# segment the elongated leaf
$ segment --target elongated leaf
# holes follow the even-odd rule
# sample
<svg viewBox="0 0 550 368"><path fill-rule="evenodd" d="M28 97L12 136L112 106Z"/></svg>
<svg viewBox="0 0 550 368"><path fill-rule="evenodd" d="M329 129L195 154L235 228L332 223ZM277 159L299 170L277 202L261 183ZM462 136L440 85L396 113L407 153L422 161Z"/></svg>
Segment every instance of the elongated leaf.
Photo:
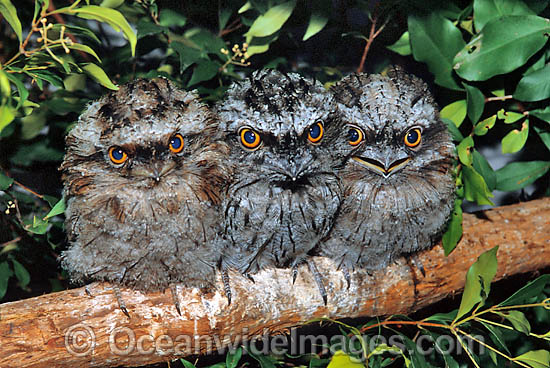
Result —
<svg viewBox="0 0 550 368"><path fill-rule="evenodd" d="M494 312L503 317L511 323L515 330L523 333L528 336L531 330L530 324L525 316L522 312L515 310L508 310L510 311Z"/></svg>
<svg viewBox="0 0 550 368"><path fill-rule="evenodd" d="M16 9L10 0L0 0L0 12L2 15L10 25L14 31L18 38L21 43L22 41L22 28L21 23L17 15Z"/></svg>
<svg viewBox="0 0 550 368"><path fill-rule="evenodd" d="M179 13L169 9L161 9L159 16L159 23L161 26L168 27L176 26L177 27L184 27L187 22L186 17Z"/></svg>
<svg viewBox="0 0 550 368"><path fill-rule="evenodd" d="M351 357L342 350L337 350L334 354L331 359L330 363L328 364L327 368L364 368L364 365L358 360Z"/></svg>
<svg viewBox="0 0 550 368"><path fill-rule="evenodd" d="M433 11L429 15L422 17L411 15L408 18L408 27L413 55L415 60L426 63L429 69L435 76L435 82L440 85L455 90L460 90L464 89L453 79L453 60L455 56L465 45L461 32L451 21L445 18L437 12Z"/></svg>
<svg viewBox="0 0 550 368"><path fill-rule="evenodd" d="M16 109L18 109L24 104L27 99L29 95L29 92L22 81L21 82L20 77L21 76L10 73L5 73L10 81L15 84L18 91L19 96L19 100Z"/></svg>
<svg viewBox="0 0 550 368"><path fill-rule="evenodd" d="M457 147L457 152L461 163L468 166L472 165L473 160L472 153L472 147L474 146L474 142L472 137L468 135Z"/></svg>
<svg viewBox="0 0 550 368"><path fill-rule="evenodd" d="M13 259L11 261L13 265L13 270L15 275L19 282L19 285L24 288L25 287L29 284L30 280L30 275L23 265L22 265L17 261Z"/></svg>
<svg viewBox="0 0 550 368"><path fill-rule="evenodd" d="M81 68L96 81L105 87L112 90L118 90L118 87L112 83L112 82L103 70L103 69L96 65L92 63L88 63Z"/></svg>
<svg viewBox="0 0 550 368"><path fill-rule="evenodd" d="M530 161L528 162L513 162L496 171L497 181L496 190L503 191L514 191L523 188L532 183L550 170L550 161Z"/></svg>
<svg viewBox="0 0 550 368"><path fill-rule="evenodd" d="M64 213L65 209L65 202L64 198L62 198L54 205L50 211L44 218L44 220L48 220L48 219L58 215Z"/></svg>
<svg viewBox="0 0 550 368"><path fill-rule="evenodd" d="M550 98L550 63L544 67L524 76L519 82L513 95L513 97L521 101L538 101Z"/></svg>
<svg viewBox="0 0 550 368"><path fill-rule="evenodd" d="M535 368L548 368L550 365L550 352L546 350L535 350L533 351L529 351L517 357L513 358L513 361L519 361L529 365L530 367Z"/></svg>
<svg viewBox="0 0 550 368"><path fill-rule="evenodd" d="M462 141L464 138L462 134L455 124L454 122L449 119L445 118L440 118L447 127L447 129L451 135L453 141L458 142Z"/></svg>
<svg viewBox="0 0 550 368"><path fill-rule="evenodd" d="M237 367L242 355L242 347L238 347L234 352L228 352L226 356L226 368L235 368Z"/></svg>
<svg viewBox="0 0 550 368"><path fill-rule="evenodd" d="M447 256L453 251L460 240L462 236L463 230L462 223L463 215L461 206L463 201L458 199L455 202L454 207L448 227L442 238L442 244L445 252L445 256Z"/></svg>
<svg viewBox="0 0 550 368"><path fill-rule="evenodd" d="M73 43L73 44L66 46L70 49L78 50L89 54L93 56L97 61L101 63L101 60L94 50L88 46L83 44Z"/></svg>
<svg viewBox="0 0 550 368"><path fill-rule="evenodd" d="M88 5L86 6L79 7L72 9L66 8L67 10L63 9L59 9L58 12L65 10L67 13L74 14L81 18L88 19L97 20L108 24L117 31L122 31L123 35L130 43L132 56L135 56L135 49L137 41L137 36L122 14L118 11L114 9L106 8L94 5Z"/></svg>
<svg viewBox="0 0 550 368"><path fill-rule="evenodd" d="M0 191L4 191L6 190L13 184L14 180L14 179L7 176L0 172Z"/></svg>
<svg viewBox="0 0 550 368"><path fill-rule="evenodd" d="M453 121L456 127L460 127L466 116L467 112L467 104L466 100L458 100L446 106L441 110L440 115L443 118L449 119L449 120Z"/></svg>
<svg viewBox="0 0 550 368"><path fill-rule="evenodd" d="M464 198L469 201L478 203L480 205L494 205L490 200L493 196L486 183L484 179L473 167L469 166L463 166L462 169L464 185Z"/></svg>
<svg viewBox="0 0 550 368"><path fill-rule="evenodd" d="M248 32L244 34L247 43L250 43L253 37L263 37L271 35L279 30L288 19L294 10L295 5L295 1L289 1L270 8L266 13L258 17L251 26Z"/></svg>
<svg viewBox="0 0 550 368"><path fill-rule="evenodd" d="M472 124L476 124L481 116L483 112L485 103L485 97L481 91L477 88L473 86L463 83L467 93L467 110L468 116Z"/></svg>
<svg viewBox="0 0 550 368"><path fill-rule="evenodd" d="M182 73L186 70L193 64L201 59L201 52L197 49L192 48L177 41L175 41L170 44L170 47L179 55L180 67L180 73Z"/></svg>
<svg viewBox="0 0 550 368"><path fill-rule="evenodd" d="M474 22L477 31L480 31L488 21L498 18L505 15L532 15L536 13L528 7L522 0L474 0Z"/></svg>
<svg viewBox="0 0 550 368"><path fill-rule="evenodd" d="M188 86L191 86L197 83L213 78L218 72L221 66L218 62L207 60L205 61L201 61L194 70L191 78L189 82L188 81Z"/></svg>
<svg viewBox="0 0 550 368"><path fill-rule="evenodd" d="M510 111L505 111L504 109L500 109L497 113L498 120L499 119L503 119L505 124L510 124L515 122L523 118L525 115L516 112Z"/></svg>
<svg viewBox="0 0 550 368"><path fill-rule="evenodd" d="M525 64L530 57L543 47L547 40L547 35L550 31L550 22L544 18L532 15L511 15L494 19L488 22L480 33L469 42L454 58L454 69L464 79L472 81L481 81L486 80L496 75L507 73Z"/></svg>
<svg viewBox="0 0 550 368"><path fill-rule="evenodd" d="M489 163L484 156L480 154L475 148L472 153L473 162L473 166L476 171L483 176L486 184L487 184L488 190L492 192L496 187L496 175L493 169Z"/></svg>
<svg viewBox="0 0 550 368"><path fill-rule="evenodd" d="M542 141L548 149L549 151L550 149L550 131L546 130L544 130L536 126L535 125L534 129L539 136Z"/></svg>
<svg viewBox="0 0 550 368"><path fill-rule="evenodd" d="M488 130L492 129L495 124L497 116L493 115L481 121L476 124L474 128L474 134L480 136L487 134Z"/></svg>
<svg viewBox="0 0 550 368"><path fill-rule="evenodd" d="M0 106L0 132L14 120L15 116L15 110L11 107L7 105L2 105L4 106Z"/></svg>
<svg viewBox="0 0 550 368"><path fill-rule="evenodd" d="M315 35L319 32L325 27L328 22L328 18L325 14L319 13L313 13L309 21L308 26L304 35L302 41L305 41Z"/></svg>
<svg viewBox="0 0 550 368"><path fill-rule="evenodd" d="M550 285L550 274L545 274L530 282L516 292L498 305L501 306L508 306L521 304L526 303L531 299L536 296L540 296L542 292L546 287Z"/></svg>
<svg viewBox="0 0 550 368"><path fill-rule="evenodd" d="M523 123L521 129L515 129L509 132L502 140L502 153L504 154L509 153L513 153L517 152L522 149L526 142L528 137L529 129L529 121L526 119Z"/></svg>
<svg viewBox="0 0 550 368"><path fill-rule="evenodd" d="M550 123L550 106L545 107L547 108L542 109L538 109L530 111L529 113L534 116L540 119L549 123Z"/></svg>
<svg viewBox="0 0 550 368"><path fill-rule="evenodd" d="M9 266L9 264L5 261L0 263L0 301L5 295L7 290L9 278L13 275L12 271Z"/></svg>
<svg viewBox="0 0 550 368"><path fill-rule="evenodd" d="M496 344L498 349L505 352L509 354L510 353L508 347L506 346L503 334L501 330L490 324L486 323L480 321L481 324L489 331L491 335L490 336L491 340Z"/></svg>
<svg viewBox="0 0 550 368"><path fill-rule="evenodd" d="M496 255L499 247L497 246L479 256L477 260L469 269L466 276L466 283L460 306L455 321L458 320L472 309L476 305L486 299L490 292L491 282L496 274L497 266L497 259Z"/></svg>
<svg viewBox="0 0 550 368"><path fill-rule="evenodd" d="M386 48L399 54L403 56L407 56L412 54L412 52L410 44L410 38L408 30L401 35L401 36L395 43L391 45L386 47Z"/></svg>

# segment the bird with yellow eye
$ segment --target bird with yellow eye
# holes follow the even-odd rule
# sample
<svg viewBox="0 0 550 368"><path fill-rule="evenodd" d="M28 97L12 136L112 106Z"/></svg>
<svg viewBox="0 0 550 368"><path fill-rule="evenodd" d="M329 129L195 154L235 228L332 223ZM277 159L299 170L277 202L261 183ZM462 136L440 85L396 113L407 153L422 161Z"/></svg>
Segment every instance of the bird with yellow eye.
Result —
<svg viewBox="0 0 550 368"><path fill-rule="evenodd" d="M262 269L272 267L291 268L295 280L300 266L305 263L319 286L321 295L326 303L326 292L319 273L309 253L329 233L343 196L343 189L336 174L336 167L343 166L353 148L348 144L346 135L342 133L345 125L340 116L333 97L320 83L305 79L296 74L285 74L272 70L262 70L252 74L250 79L229 89L226 98L216 106L221 128L230 147L230 161L233 165L234 179L230 185L224 204L224 248L222 256L222 270L233 268L251 278ZM226 293L230 296L230 286L226 282Z"/></svg>

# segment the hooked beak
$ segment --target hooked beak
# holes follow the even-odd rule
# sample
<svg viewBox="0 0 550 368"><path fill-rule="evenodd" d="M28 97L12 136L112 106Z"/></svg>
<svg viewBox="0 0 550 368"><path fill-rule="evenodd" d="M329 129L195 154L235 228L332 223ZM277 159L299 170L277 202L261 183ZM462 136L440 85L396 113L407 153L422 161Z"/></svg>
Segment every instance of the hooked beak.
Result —
<svg viewBox="0 0 550 368"><path fill-rule="evenodd" d="M358 156L353 156L352 159L360 164L365 167L381 175L385 178L389 177L393 173L399 170L405 166L409 162L411 158L409 156L390 162L386 162L385 164L377 160Z"/></svg>
<svg viewBox="0 0 550 368"><path fill-rule="evenodd" d="M157 183L161 182L162 177L176 167L176 163L172 161L168 161L161 164L154 165L150 168L137 168L132 171L133 175L138 176L145 178L149 178L153 180Z"/></svg>

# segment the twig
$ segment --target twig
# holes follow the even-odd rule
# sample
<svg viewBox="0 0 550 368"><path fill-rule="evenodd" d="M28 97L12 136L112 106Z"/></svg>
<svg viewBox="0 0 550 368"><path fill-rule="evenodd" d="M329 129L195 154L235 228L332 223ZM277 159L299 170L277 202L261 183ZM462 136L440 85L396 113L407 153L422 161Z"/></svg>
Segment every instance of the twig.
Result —
<svg viewBox="0 0 550 368"><path fill-rule="evenodd" d="M222 30L219 31L218 36L221 37L225 36L225 35L230 33L242 27L243 25L240 21L240 19L235 19L234 21L230 23L227 27Z"/></svg>
<svg viewBox="0 0 550 368"><path fill-rule="evenodd" d="M485 98L485 102L498 101L504 101L510 99L514 98L513 97L512 95L504 95L506 96L501 96L489 97Z"/></svg>

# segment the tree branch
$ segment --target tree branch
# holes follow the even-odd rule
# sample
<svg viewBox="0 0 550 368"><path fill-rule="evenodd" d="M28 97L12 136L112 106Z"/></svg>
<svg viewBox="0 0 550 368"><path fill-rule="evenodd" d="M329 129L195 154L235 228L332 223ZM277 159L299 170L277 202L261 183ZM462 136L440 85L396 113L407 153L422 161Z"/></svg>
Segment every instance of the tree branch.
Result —
<svg viewBox="0 0 550 368"><path fill-rule="evenodd" d="M279 333L318 317L336 318L398 314L408 314L462 290L467 270L480 254L499 244L497 280L518 273L530 272L550 266L550 198L488 210L478 216L464 214L464 236L456 250L448 257L444 257L442 248L438 246L417 256L426 270L425 278L403 258L387 269L370 276L362 271L353 272L351 288L347 289L346 281L331 261L319 257L315 262L324 276L329 296L328 306L324 306L313 279L304 266L293 286L290 270L266 270L255 276L255 283L236 274L232 274L234 301L228 307L220 280L217 293L204 294L196 289L178 288L182 315L177 314L169 291L145 294L122 288L122 296L130 314L130 320L119 309L110 285L105 283L94 283L85 288L73 289L0 305L0 366L36 367L111 366L135 366L174 359L179 356L199 353L238 340L242 341L266 333Z"/></svg>

